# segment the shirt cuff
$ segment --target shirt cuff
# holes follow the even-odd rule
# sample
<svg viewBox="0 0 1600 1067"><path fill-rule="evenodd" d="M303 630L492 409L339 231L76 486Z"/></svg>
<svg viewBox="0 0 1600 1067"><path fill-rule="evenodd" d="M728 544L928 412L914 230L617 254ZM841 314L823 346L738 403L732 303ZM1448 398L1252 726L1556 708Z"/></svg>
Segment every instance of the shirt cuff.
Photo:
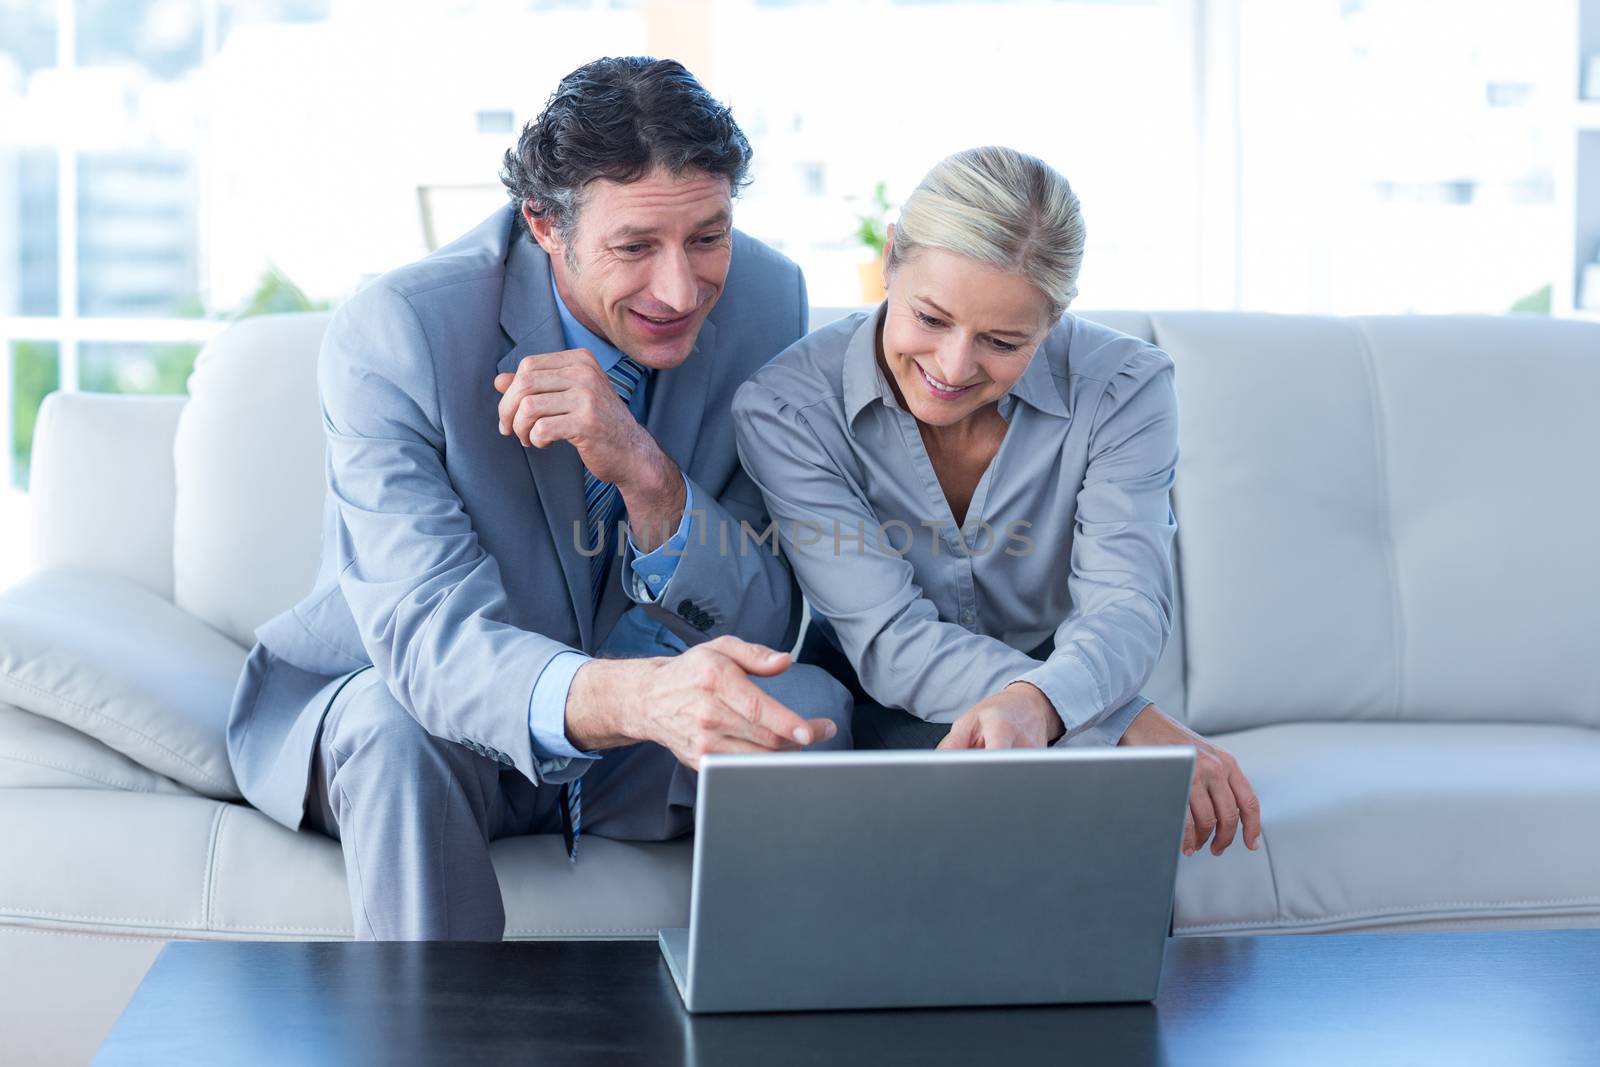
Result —
<svg viewBox="0 0 1600 1067"><path fill-rule="evenodd" d="M1054 744L1058 747L1114 747L1120 744L1122 738L1133 721L1152 702L1140 693L1121 707L1111 712L1099 721L1071 735L1065 735Z"/></svg>
<svg viewBox="0 0 1600 1067"><path fill-rule="evenodd" d="M1041 690L1052 705L1065 728L1065 736L1071 736L1100 718L1106 702L1102 696L1099 684L1086 667L1077 658L1054 654L1043 663L1012 681L1026 682Z"/></svg>
<svg viewBox="0 0 1600 1067"><path fill-rule="evenodd" d="M565 732L565 714L567 697L575 674L591 658L574 650L565 650L552 657L541 671L530 696L528 719L533 752L542 772L563 770L571 760L599 760L599 754L579 750L570 743Z"/></svg>
<svg viewBox="0 0 1600 1067"><path fill-rule="evenodd" d="M688 541L694 505L693 488L687 477L679 472L685 484L685 504L679 526L671 538L648 554L641 554L628 531L627 544L633 581L627 583L632 597L637 603L652 604L658 602L674 574L679 560L683 555Z"/></svg>

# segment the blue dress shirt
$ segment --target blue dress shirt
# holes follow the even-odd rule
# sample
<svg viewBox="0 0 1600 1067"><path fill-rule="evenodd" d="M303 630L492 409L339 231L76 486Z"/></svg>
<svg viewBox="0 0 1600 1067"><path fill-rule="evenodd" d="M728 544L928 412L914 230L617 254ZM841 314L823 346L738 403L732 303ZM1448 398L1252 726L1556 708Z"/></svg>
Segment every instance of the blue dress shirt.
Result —
<svg viewBox="0 0 1600 1067"><path fill-rule="evenodd" d="M565 732L565 705L575 673L592 657L572 649L554 656L539 674L530 696L528 718L534 755L538 760L565 759L594 760L599 754L581 751L571 744ZM648 554L640 554L629 535L625 557L636 580L628 583L630 595L642 602L653 603L670 580L688 542L690 517L694 510L693 489L685 475L686 502L679 528L667 542ZM681 650L683 644L636 609L625 614L605 643L608 656L648 655L660 652L664 637ZM581 324L566 306L552 280L552 288L567 348L585 348L593 354L602 371L608 371L623 358L623 353ZM644 422L653 372L648 372L628 403L635 420Z"/></svg>

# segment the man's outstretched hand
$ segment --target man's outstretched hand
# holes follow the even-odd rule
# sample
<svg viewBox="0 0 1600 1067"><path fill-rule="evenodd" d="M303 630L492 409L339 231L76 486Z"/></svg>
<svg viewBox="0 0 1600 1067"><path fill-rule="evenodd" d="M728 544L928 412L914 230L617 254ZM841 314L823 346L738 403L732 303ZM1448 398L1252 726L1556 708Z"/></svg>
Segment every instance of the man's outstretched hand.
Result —
<svg viewBox="0 0 1600 1067"><path fill-rule="evenodd" d="M666 746L685 766L698 770L702 756L714 752L755 752L792 750L831 739L838 729L829 718L805 719L764 692L748 676L779 675L792 664L788 655L725 635L674 656L637 659L593 659L578 670L568 694L566 723L569 740L579 749L592 750L650 741Z"/></svg>

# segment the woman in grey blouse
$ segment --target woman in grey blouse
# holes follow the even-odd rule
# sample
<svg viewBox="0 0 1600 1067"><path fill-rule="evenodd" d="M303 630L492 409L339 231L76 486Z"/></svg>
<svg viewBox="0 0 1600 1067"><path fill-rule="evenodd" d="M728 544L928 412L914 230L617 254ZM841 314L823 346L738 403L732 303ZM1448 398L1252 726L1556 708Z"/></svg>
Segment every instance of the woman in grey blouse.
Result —
<svg viewBox="0 0 1600 1067"><path fill-rule="evenodd" d="M1075 295L1085 236L1078 201L1064 178L1037 159L1008 149L981 147L938 163L906 202L886 250L887 300L879 308L822 328L785 351L740 388L733 407L741 459L765 495L779 540L813 609L813 628L827 643L858 692L857 743L926 744L930 732L942 748L1036 746L1054 743L1193 744L1199 755L1183 849L1189 854L1211 837L1214 854L1228 847L1242 821L1246 846L1256 848L1260 826L1254 793L1233 759L1138 696L1171 633L1173 517L1168 503L1177 453L1177 412L1171 359L1153 345L1063 313Z"/></svg>

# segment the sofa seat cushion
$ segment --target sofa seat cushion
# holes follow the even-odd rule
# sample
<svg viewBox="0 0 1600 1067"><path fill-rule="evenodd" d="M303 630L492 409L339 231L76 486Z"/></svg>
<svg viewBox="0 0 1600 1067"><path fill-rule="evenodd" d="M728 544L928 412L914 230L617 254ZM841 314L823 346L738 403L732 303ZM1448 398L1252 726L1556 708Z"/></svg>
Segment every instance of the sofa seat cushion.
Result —
<svg viewBox="0 0 1600 1067"><path fill-rule="evenodd" d="M0 787L100 788L126 791L166 793L193 796L194 792L144 767L81 732L53 720L4 704L0 704Z"/></svg>
<svg viewBox="0 0 1600 1067"><path fill-rule="evenodd" d="M0 788L0 838L8 861L0 863L0 924L170 937L312 940L350 938L352 929L340 843L312 832L291 832L250 807L201 797L57 788ZM662 844L621 843L586 835L580 862L569 865L557 834L499 839L490 846L507 908L507 939L654 937L659 927L687 925L692 846L687 840Z"/></svg>
<svg viewBox="0 0 1600 1067"><path fill-rule="evenodd" d="M245 650L160 596L126 578L98 571L61 569L39 572L0 594L0 700L78 730L145 767L210 797L235 798L239 796L226 749L226 722L232 695L245 659Z"/></svg>
<svg viewBox="0 0 1600 1067"><path fill-rule="evenodd" d="M1511 925L1600 925L1600 731L1573 726L1493 724L1307 723L1276 725L1221 735L1215 739L1236 756L1258 793L1263 813L1263 848L1253 854L1237 844L1219 858L1204 852L1180 860L1174 929L1183 934L1266 931L1295 932L1495 920Z"/></svg>

